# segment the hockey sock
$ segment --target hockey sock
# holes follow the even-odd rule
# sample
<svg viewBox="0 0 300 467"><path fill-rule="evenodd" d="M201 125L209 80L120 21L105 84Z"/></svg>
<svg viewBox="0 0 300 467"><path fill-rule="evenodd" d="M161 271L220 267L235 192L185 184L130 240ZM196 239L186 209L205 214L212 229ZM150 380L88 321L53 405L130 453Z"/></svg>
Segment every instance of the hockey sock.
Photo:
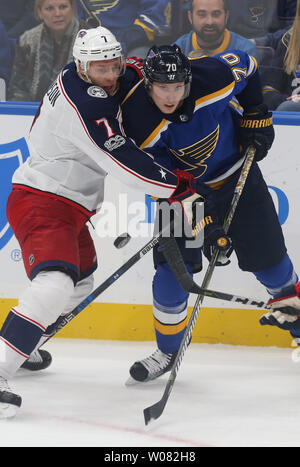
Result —
<svg viewBox="0 0 300 467"><path fill-rule="evenodd" d="M287 253L282 261L274 267L257 272L253 272L259 282L260 282L265 286L269 294L273 296L279 294L281 290L289 286L294 284L298 282L298 277L295 271L292 263Z"/></svg>
<svg viewBox="0 0 300 467"><path fill-rule="evenodd" d="M177 351L179 347L186 328L187 318L187 307L188 293L184 291L178 283L171 270L168 264L164 263L158 266L153 282L153 304L154 324L158 348L164 353L172 353ZM192 277L191 267L187 265L188 270Z"/></svg>
<svg viewBox="0 0 300 467"><path fill-rule="evenodd" d="M13 376L16 370L28 359L30 354L36 345L45 329L41 324L32 320L18 312L14 307L10 312L0 332L0 346L1 350L0 355L0 375L7 379Z"/></svg>

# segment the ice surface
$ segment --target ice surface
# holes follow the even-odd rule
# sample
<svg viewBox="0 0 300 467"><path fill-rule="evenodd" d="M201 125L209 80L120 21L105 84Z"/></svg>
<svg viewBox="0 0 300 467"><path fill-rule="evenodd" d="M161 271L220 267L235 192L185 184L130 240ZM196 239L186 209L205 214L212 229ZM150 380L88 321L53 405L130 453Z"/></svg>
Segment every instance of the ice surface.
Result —
<svg viewBox="0 0 300 467"><path fill-rule="evenodd" d="M292 349L266 348L200 344L192 344L186 352L166 408L161 417L146 427L144 423L143 409L159 400L163 393L168 375L150 383L125 386L130 365L136 360L149 355L155 348L154 342L143 343L54 339L45 346L53 355L53 365L42 373L19 372L15 379L10 382L11 387L23 397L23 404L15 420L0 421L0 446L83 446L126 447L162 447L283 446L300 447L300 364L292 362Z"/></svg>

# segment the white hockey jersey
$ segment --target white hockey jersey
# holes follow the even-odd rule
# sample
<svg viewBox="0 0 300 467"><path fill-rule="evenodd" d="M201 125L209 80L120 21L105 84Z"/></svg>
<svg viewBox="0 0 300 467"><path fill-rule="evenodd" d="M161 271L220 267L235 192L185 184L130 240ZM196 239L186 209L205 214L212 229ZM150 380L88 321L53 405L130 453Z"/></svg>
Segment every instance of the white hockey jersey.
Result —
<svg viewBox="0 0 300 467"><path fill-rule="evenodd" d="M17 169L13 177L13 186L57 196L77 205L92 214L100 208L104 194L104 179L108 173L135 189L160 198L169 198L177 186L177 177L171 172L154 162L153 157L139 149L131 139L126 137L122 125L122 115L118 99L110 96L101 88L85 82L77 75L75 64L71 63L64 68L45 96L32 125L29 138L30 156L24 164Z"/></svg>

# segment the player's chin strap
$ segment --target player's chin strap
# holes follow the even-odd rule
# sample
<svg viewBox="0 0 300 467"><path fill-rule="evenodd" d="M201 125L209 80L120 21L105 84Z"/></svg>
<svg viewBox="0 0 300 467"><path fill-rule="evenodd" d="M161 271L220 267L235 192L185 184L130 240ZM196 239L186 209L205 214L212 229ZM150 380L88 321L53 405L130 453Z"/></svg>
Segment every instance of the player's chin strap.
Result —
<svg viewBox="0 0 300 467"><path fill-rule="evenodd" d="M155 404L144 409L144 417L146 426L152 419L157 419L162 414L172 390L178 371L186 349L188 347L205 294L201 291L197 298L190 318L187 326L167 383L162 398ZM245 160L237 183L234 192L230 207L223 226L225 234L227 234L238 204L241 195L247 179L255 154L255 149L253 146L249 146L246 151L245 156ZM218 257L219 251L215 247L200 289L206 290L209 285Z"/></svg>

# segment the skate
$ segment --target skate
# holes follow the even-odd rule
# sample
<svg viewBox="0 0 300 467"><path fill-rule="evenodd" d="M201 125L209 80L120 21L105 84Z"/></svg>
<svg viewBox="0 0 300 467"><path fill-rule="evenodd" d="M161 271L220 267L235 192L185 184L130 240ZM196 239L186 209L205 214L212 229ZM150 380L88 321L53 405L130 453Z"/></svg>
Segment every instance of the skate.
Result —
<svg viewBox="0 0 300 467"><path fill-rule="evenodd" d="M166 354L157 348L154 353L148 357L140 361L135 362L131 367L129 371L131 376L134 381L143 382L147 382L155 379L167 372L171 370L173 364L178 352ZM130 381L127 383L130 384Z"/></svg>
<svg viewBox="0 0 300 467"><path fill-rule="evenodd" d="M38 349L33 352L32 353L28 359L21 365L21 368L31 371L38 371L43 370L47 368L51 365L52 359L52 358L51 354L47 351Z"/></svg>
<svg viewBox="0 0 300 467"><path fill-rule="evenodd" d="M0 419L5 419L14 417L21 406L22 400L20 396L13 393L9 386L7 382L4 378L0 376Z"/></svg>

